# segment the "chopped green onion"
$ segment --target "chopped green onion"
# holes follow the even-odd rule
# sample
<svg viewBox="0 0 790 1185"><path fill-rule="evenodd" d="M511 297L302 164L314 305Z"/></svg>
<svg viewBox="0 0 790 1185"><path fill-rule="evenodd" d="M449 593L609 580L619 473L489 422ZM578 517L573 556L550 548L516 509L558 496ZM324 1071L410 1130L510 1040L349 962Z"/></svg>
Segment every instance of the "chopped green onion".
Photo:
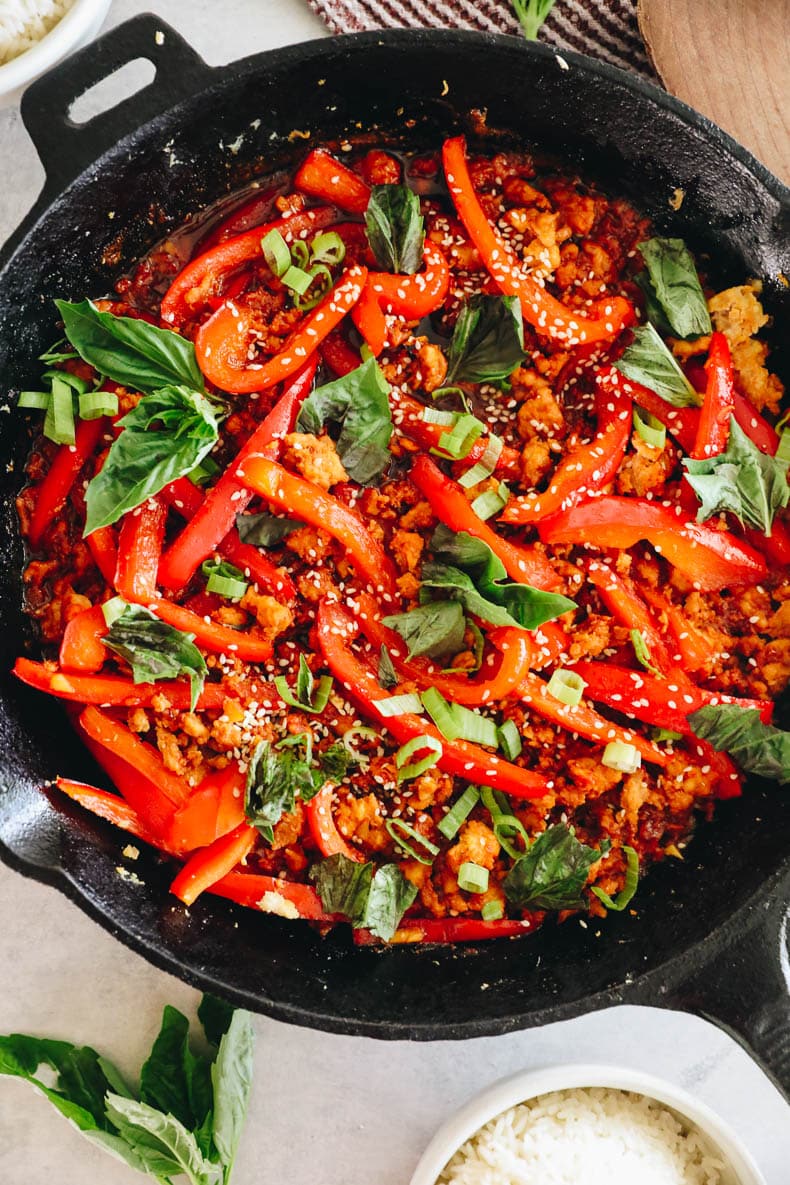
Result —
<svg viewBox="0 0 790 1185"><path fill-rule="evenodd" d="M491 815L495 837L504 851L514 860L519 859L529 846L529 838L523 825L517 817L512 814L508 801L503 794L499 794L488 787L483 787L481 793L482 803ZM517 838L523 842L523 848L513 844L510 841Z"/></svg>
<svg viewBox="0 0 790 1185"><path fill-rule="evenodd" d="M361 754L353 742L358 739L367 740L374 740L378 739L379 733L374 728L360 724L355 724L344 733L341 739L343 745L354 760L358 761L363 760L364 755Z"/></svg>
<svg viewBox="0 0 790 1185"><path fill-rule="evenodd" d="M505 483L501 482L496 490L488 490L477 496L471 504L472 509L481 519L486 520L499 513L506 505L510 497L510 492Z"/></svg>
<svg viewBox="0 0 790 1185"><path fill-rule="evenodd" d="M601 760L602 764L617 771L628 774L635 772L641 765L641 754L635 746L623 741L613 741L606 744Z"/></svg>
<svg viewBox="0 0 790 1185"><path fill-rule="evenodd" d="M422 413L422 418L425 422L447 427L453 427L457 421L459 413L432 408L426 407Z"/></svg>
<svg viewBox="0 0 790 1185"><path fill-rule="evenodd" d="M387 819L385 823L385 828L392 839L403 851L423 865L430 866L440 850L438 846L430 841L412 826L400 819ZM421 846L429 855L419 853L404 837L404 836Z"/></svg>
<svg viewBox="0 0 790 1185"><path fill-rule="evenodd" d="M241 570L226 561L213 559L206 561L201 566L202 574L207 578L206 591L212 593L232 599L241 599L247 591L249 584Z"/></svg>
<svg viewBox="0 0 790 1185"><path fill-rule="evenodd" d="M502 918L504 912L502 902L493 900L485 903L481 910L481 916L483 920L488 921L498 920Z"/></svg>
<svg viewBox="0 0 790 1185"><path fill-rule="evenodd" d="M429 393L431 398L434 400L441 398L458 398L464 411L469 411L469 403L466 394L462 388L458 386L437 387Z"/></svg>
<svg viewBox="0 0 790 1185"><path fill-rule="evenodd" d="M291 252L281 233L274 228L268 232L261 241L262 250L267 264L275 276L282 277L291 265Z"/></svg>
<svg viewBox="0 0 790 1185"><path fill-rule="evenodd" d="M316 306L323 298L332 285L333 278L331 273L325 264L315 264L308 273L311 281L308 293L314 289L313 295L304 297L298 296L295 305L300 309L308 311ZM315 283L321 278L322 283Z"/></svg>
<svg viewBox="0 0 790 1185"><path fill-rule="evenodd" d="M22 408L40 410L44 410L48 408L51 397L51 392L22 391L17 399L17 407Z"/></svg>
<svg viewBox="0 0 790 1185"><path fill-rule="evenodd" d="M422 703L439 730L448 740L463 739L471 742L497 748L499 739L497 727L492 720L458 704L448 702L436 688L432 687L422 693Z"/></svg>
<svg viewBox="0 0 790 1185"><path fill-rule="evenodd" d="M56 443L73 445L75 441L74 402L73 392L70 384L58 378L52 378L52 395L45 419L43 431L45 436Z"/></svg>
<svg viewBox="0 0 790 1185"><path fill-rule="evenodd" d="M299 268L307 270L310 259L310 252L308 247L304 240L296 239L293 243L290 249L291 259Z"/></svg>
<svg viewBox="0 0 790 1185"><path fill-rule="evenodd" d="M639 860L637 852L631 847L624 845L622 849L626 857L626 873L624 887L613 900L605 891L596 886L592 886L592 891L605 906L608 910L623 911L633 898L637 889L639 877Z"/></svg>
<svg viewBox="0 0 790 1185"><path fill-rule="evenodd" d="M334 267L345 259L346 247L340 235L332 230L315 235L310 246L312 259L317 262L321 262Z"/></svg>
<svg viewBox="0 0 790 1185"><path fill-rule="evenodd" d="M375 705L381 715L386 718L409 713L422 714L422 704L420 698L417 694L411 693L376 699Z"/></svg>
<svg viewBox="0 0 790 1185"><path fill-rule="evenodd" d="M642 632L637 629L630 630L630 637L633 647L635 655L640 664L658 678L664 677L661 671L652 664L649 648Z"/></svg>
<svg viewBox="0 0 790 1185"><path fill-rule="evenodd" d="M507 759L512 761L516 759L520 754L522 750L522 741L517 726L513 720L506 720L498 730L499 746Z"/></svg>
<svg viewBox="0 0 790 1185"><path fill-rule="evenodd" d="M97 419L103 416L113 416L118 414L119 408L119 401L117 393L104 391L89 391L79 395L78 401L79 407L79 414L82 419L88 420Z"/></svg>
<svg viewBox="0 0 790 1185"><path fill-rule="evenodd" d="M779 442L775 456L776 460L783 464L790 464L790 430L785 429L781 432Z"/></svg>
<svg viewBox="0 0 790 1185"><path fill-rule="evenodd" d="M469 785L437 825L438 830L449 840L453 839L464 822L479 801L480 793L476 787Z"/></svg>
<svg viewBox="0 0 790 1185"><path fill-rule="evenodd" d="M303 296L312 284L312 278L309 273L298 267L292 265L288 267L281 277L283 285L287 287L298 295Z"/></svg>
<svg viewBox="0 0 790 1185"><path fill-rule="evenodd" d="M209 456L205 456L202 461L191 470L187 476L194 485L201 486L209 483L220 471L220 466Z"/></svg>
<svg viewBox="0 0 790 1185"><path fill-rule="evenodd" d="M563 668L558 668L552 675L547 685L548 692L556 699L569 706L575 706L580 703L586 683L577 673Z"/></svg>
<svg viewBox="0 0 790 1185"><path fill-rule="evenodd" d="M673 742L678 740L682 740L683 734L674 731L669 729L658 727L654 727L651 732L652 738L656 741L669 741Z"/></svg>
<svg viewBox="0 0 790 1185"><path fill-rule="evenodd" d="M437 764L442 755L443 749L440 741L436 738L428 735L413 738L399 748L395 755L395 761L398 772L398 782L415 778ZM426 755L413 762L408 761L414 754L427 751Z"/></svg>
<svg viewBox="0 0 790 1185"><path fill-rule="evenodd" d="M473 862L464 862L459 868L457 876L459 888L472 893L482 893L486 891L489 883L489 870Z"/></svg>
<svg viewBox="0 0 790 1185"><path fill-rule="evenodd" d="M474 416L466 413L459 413L455 423L450 431L442 434L438 443L438 449L454 460L460 460L467 456L474 444L478 440L485 430L484 424Z"/></svg>
<svg viewBox="0 0 790 1185"><path fill-rule="evenodd" d="M470 488L489 477L494 471L503 449L503 441L498 436L490 434L485 450L479 461L463 474L459 479L459 484L465 488Z"/></svg>
<svg viewBox="0 0 790 1185"><path fill-rule="evenodd" d="M44 371L42 377L51 381L57 379L67 385L78 395L87 391L90 385L88 381L70 372L59 369L49 369Z"/></svg>
<svg viewBox="0 0 790 1185"><path fill-rule="evenodd" d="M639 437L652 447L663 450L666 442L666 428L655 416L636 405L633 410L633 425Z"/></svg>
<svg viewBox="0 0 790 1185"><path fill-rule="evenodd" d="M124 612L127 607L127 603L121 596L116 596L103 603L101 607L103 615L106 625L110 628L113 624Z"/></svg>

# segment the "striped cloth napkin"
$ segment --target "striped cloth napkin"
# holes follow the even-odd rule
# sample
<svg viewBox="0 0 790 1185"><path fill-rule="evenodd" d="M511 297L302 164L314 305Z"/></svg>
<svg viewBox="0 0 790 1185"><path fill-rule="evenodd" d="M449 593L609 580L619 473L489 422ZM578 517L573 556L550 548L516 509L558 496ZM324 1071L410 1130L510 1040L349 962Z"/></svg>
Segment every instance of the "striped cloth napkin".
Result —
<svg viewBox="0 0 790 1185"><path fill-rule="evenodd" d="M332 31L338 33L397 27L438 27L520 35L520 27L509 0L309 0L312 7L325 21ZM635 72L655 82L659 81L646 53L637 22L637 0L558 0L540 32L539 40L557 49L568 49L591 55L618 67Z"/></svg>

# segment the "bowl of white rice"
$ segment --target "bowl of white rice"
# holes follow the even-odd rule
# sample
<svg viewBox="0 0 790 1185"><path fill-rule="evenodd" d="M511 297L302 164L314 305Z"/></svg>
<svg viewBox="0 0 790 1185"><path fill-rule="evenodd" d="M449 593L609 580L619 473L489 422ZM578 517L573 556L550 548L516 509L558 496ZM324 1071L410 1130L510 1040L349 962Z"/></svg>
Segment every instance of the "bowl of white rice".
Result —
<svg viewBox="0 0 790 1185"><path fill-rule="evenodd" d="M449 1119L432 1140L418 1164L409 1185L766 1185L765 1180L739 1139L714 1111L671 1083L641 1072L600 1065L570 1065L523 1073L495 1084Z"/></svg>
<svg viewBox="0 0 790 1185"><path fill-rule="evenodd" d="M70 53L91 39L98 32L112 0L0 0L0 107L16 102L27 85Z"/></svg>

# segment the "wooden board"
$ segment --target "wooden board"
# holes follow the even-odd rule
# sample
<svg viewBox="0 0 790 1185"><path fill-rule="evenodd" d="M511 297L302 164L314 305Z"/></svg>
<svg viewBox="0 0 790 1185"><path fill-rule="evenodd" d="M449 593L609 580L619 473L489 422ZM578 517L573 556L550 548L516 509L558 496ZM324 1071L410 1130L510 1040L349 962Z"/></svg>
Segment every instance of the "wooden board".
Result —
<svg viewBox="0 0 790 1185"><path fill-rule="evenodd" d="M790 0L639 0L639 22L648 52L667 89L724 128L781 179L790 185Z"/></svg>

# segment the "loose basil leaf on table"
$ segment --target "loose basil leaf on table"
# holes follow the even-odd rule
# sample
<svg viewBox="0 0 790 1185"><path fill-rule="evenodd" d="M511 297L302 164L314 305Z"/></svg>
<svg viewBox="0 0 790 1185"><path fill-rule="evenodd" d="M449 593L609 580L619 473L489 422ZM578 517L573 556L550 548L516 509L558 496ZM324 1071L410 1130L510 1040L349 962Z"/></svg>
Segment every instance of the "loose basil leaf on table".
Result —
<svg viewBox="0 0 790 1185"><path fill-rule="evenodd" d="M457 601L437 601L425 604L402 614L392 615L383 618L383 624L396 631L406 642L410 656L424 655L438 659L453 655L462 649L466 623L462 607Z"/></svg>
<svg viewBox="0 0 790 1185"><path fill-rule="evenodd" d="M131 665L134 683L154 683L158 681L175 679L185 675L189 677L191 686L191 710L194 710L205 682L207 671L205 659L194 643L194 635L183 632L160 620L148 610L140 606L126 605L121 614L113 620L108 632L102 639L104 645L122 657Z"/></svg>
<svg viewBox="0 0 790 1185"><path fill-rule="evenodd" d="M213 1113L212 1134L213 1142L225 1167L224 1178L227 1182L233 1166L244 1123L252 1086L254 1042L254 1033L249 1013L237 1010L232 1017L229 1027L222 1037L215 1061L211 1068L211 1080L213 1088Z"/></svg>
<svg viewBox="0 0 790 1185"><path fill-rule="evenodd" d="M342 425L336 445L338 454L348 475L362 486L374 483L388 467L392 459L389 449L393 428L391 411L388 396L390 387L373 357L348 374L315 389L302 404L297 420L297 431L318 434L325 424L332 422Z"/></svg>
<svg viewBox="0 0 790 1185"><path fill-rule="evenodd" d="M719 704L706 706L689 715L688 721L695 734L708 742L718 751L725 751L747 772L776 781L783 785L790 784L790 732L763 723L756 709L744 709L736 705Z"/></svg>
<svg viewBox="0 0 790 1185"><path fill-rule="evenodd" d="M788 463L762 452L741 429L735 419L731 417L727 448L722 454L700 460L683 458L687 479L701 503L696 519L701 522L720 512L728 511L734 514L742 524L755 527L770 537L775 514L790 503L790 486L787 479Z"/></svg>
<svg viewBox="0 0 790 1185"><path fill-rule="evenodd" d="M406 186L397 184L385 184L373 186L365 217L368 241L378 264L385 271L397 274L414 274L419 271L422 261L424 237L424 221L420 211L419 196Z"/></svg>
<svg viewBox="0 0 790 1185"><path fill-rule="evenodd" d="M396 864L384 865L375 870L372 863L359 863L340 853L320 861L310 872L324 909L329 913L341 914L349 920L354 928L367 929L384 941L390 941L405 912L416 899L417 889L404 876Z"/></svg>
<svg viewBox="0 0 790 1185"><path fill-rule="evenodd" d="M193 343L172 330L161 329L141 319L101 312L89 299L78 302L55 300L56 305L63 320L68 341L85 361L100 373L132 391L150 392L174 385L181 385L204 392L204 378L197 363Z"/></svg>
<svg viewBox="0 0 790 1185"><path fill-rule="evenodd" d="M685 339L708 335L713 328L693 257L682 239L656 236L637 245L645 262L650 296L657 304L672 334Z"/></svg>
<svg viewBox="0 0 790 1185"><path fill-rule="evenodd" d="M605 847L597 851L576 839L573 829L561 823L550 827L536 838L523 856L516 861L503 883L505 894L512 903L524 909L550 910L584 908L586 904L583 894L590 867L605 854Z"/></svg>
<svg viewBox="0 0 790 1185"><path fill-rule="evenodd" d="M698 406L703 398L696 392L653 325L648 324L633 330L633 340L613 366L627 377L647 387L674 407Z"/></svg>
<svg viewBox="0 0 790 1185"><path fill-rule="evenodd" d="M461 308L448 351L448 368L445 382L497 383L507 379L525 358L523 324L520 303L516 297L481 295L470 298Z"/></svg>
<svg viewBox="0 0 790 1185"><path fill-rule="evenodd" d="M236 516L236 528L243 542L259 547L270 547L278 544L291 533L305 525L298 520L283 516L279 517L266 512L252 514L240 514Z"/></svg>
<svg viewBox="0 0 790 1185"><path fill-rule="evenodd" d="M161 491L170 482L189 473L211 450L217 441L219 432L218 409L204 395L182 386L170 386L147 395L118 422L122 430L111 446L102 469L88 484L86 492L86 537L98 528L112 524L125 513Z"/></svg>

